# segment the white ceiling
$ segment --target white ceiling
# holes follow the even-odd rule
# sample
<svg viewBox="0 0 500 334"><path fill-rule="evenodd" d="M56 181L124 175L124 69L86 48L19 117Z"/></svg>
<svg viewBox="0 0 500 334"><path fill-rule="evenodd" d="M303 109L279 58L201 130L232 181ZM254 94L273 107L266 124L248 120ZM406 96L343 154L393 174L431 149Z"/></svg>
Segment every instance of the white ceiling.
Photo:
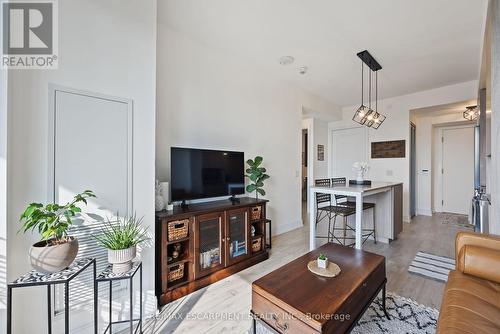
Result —
<svg viewBox="0 0 500 334"><path fill-rule="evenodd" d="M360 61L355 54L367 48L383 67L379 74L379 97L386 98L471 80L479 78L480 51L488 0L247 0L167 0L158 2L158 14L160 22L201 42L223 50L245 62L255 62L265 71L276 72L304 88L341 106L360 103ZM283 55L295 56L295 64L285 67L279 65L278 58ZM307 65L310 71L305 75L299 75L297 68L301 65Z"/></svg>
<svg viewBox="0 0 500 334"><path fill-rule="evenodd" d="M409 112L416 117L420 117L437 116L453 114L460 115L465 111L467 106L472 106L477 105L477 101L473 100L464 101L453 103L441 105L414 109Z"/></svg>

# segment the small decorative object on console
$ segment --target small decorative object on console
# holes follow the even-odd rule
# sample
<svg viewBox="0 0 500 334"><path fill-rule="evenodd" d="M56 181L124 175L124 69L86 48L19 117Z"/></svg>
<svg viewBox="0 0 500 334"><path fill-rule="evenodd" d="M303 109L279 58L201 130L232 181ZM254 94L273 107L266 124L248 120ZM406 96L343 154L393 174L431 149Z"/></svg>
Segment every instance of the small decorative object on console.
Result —
<svg viewBox="0 0 500 334"><path fill-rule="evenodd" d="M363 182L364 180L364 174L369 170L369 166L368 163L364 162L355 162L353 165L353 169L357 174L356 181L359 182Z"/></svg>
<svg viewBox="0 0 500 334"><path fill-rule="evenodd" d="M320 255L317 260L317 264L318 268L326 269L328 266L328 259L324 254L320 254Z"/></svg>
<svg viewBox="0 0 500 334"><path fill-rule="evenodd" d="M161 192L161 188L160 184L158 180L156 180L155 187L155 211L160 211L164 209L166 203L165 202Z"/></svg>
<svg viewBox="0 0 500 334"><path fill-rule="evenodd" d="M180 243L176 243L173 245L174 251L172 253L172 257L173 259L177 259L179 256L181 252L181 245Z"/></svg>

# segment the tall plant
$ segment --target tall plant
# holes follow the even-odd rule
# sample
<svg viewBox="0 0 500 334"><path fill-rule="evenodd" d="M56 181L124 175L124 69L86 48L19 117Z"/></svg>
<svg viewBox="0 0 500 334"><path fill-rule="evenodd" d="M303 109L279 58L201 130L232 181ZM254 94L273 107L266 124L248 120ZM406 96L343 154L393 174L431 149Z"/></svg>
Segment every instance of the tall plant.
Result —
<svg viewBox="0 0 500 334"><path fill-rule="evenodd" d="M33 230L37 229L43 240L51 240L51 244L60 244L69 241L68 236L68 228L72 225L73 219L82 209L77 205L81 203L87 204L88 198L96 197L91 190L87 190L74 196L73 200L63 205L52 203L45 205L38 203L30 203L19 219L24 224L19 231L25 233L29 230Z"/></svg>
<svg viewBox="0 0 500 334"><path fill-rule="evenodd" d="M265 180L271 178L266 172L266 168L262 167L263 157L258 156L253 159L254 160L250 159L246 161L248 167L246 170L246 174L245 176L249 178L251 182L246 188L247 192L251 193L255 191L256 195L257 200L260 193L263 197L266 193L264 189L263 190Z"/></svg>
<svg viewBox="0 0 500 334"><path fill-rule="evenodd" d="M117 222L114 224L108 219L106 223L103 225L101 234L96 234L92 236L100 245L109 250L125 250L149 239L147 235L147 228L142 228L142 218L137 218L135 214L132 216L122 217L117 217Z"/></svg>

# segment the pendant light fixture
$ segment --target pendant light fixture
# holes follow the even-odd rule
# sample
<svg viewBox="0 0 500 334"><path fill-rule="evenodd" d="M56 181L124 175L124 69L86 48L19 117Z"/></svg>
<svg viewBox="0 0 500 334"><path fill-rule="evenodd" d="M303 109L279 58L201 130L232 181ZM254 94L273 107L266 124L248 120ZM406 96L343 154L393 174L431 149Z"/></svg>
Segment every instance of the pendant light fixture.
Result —
<svg viewBox="0 0 500 334"><path fill-rule="evenodd" d="M378 129L387 117L378 112L378 72L382 67L371 55L367 50L365 50L356 54L362 61L361 98L361 106L356 111L353 117L353 121L365 126ZM366 64L370 70L369 75L369 98L368 107L364 105L364 65ZM372 93L372 72L375 72L375 110L372 109L371 101Z"/></svg>
<svg viewBox="0 0 500 334"><path fill-rule="evenodd" d="M463 117L468 120L471 121L477 120L477 119L479 115L479 108L478 110L477 106L468 106L467 108L466 106L466 111L463 112Z"/></svg>

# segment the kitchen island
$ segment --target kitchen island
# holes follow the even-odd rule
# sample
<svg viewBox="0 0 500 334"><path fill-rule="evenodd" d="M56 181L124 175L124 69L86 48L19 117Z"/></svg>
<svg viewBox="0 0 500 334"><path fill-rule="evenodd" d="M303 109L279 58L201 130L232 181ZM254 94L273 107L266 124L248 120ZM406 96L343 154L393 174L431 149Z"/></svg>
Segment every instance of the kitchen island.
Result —
<svg viewBox="0 0 500 334"><path fill-rule="evenodd" d="M403 215L403 190L402 183L384 182L372 182L372 185L353 185L349 184L329 186L314 186L310 187L310 208L309 212L310 216L310 250L316 249L316 215L317 211L316 200L316 194L320 193L332 195L332 203L335 205L333 195L343 195L355 199L356 205L355 223L351 225L355 228L355 248L362 249L363 206L363 201L373 203L375 203L375 218L377 241L388 243L390 240L394 240L402 229Z"/></svg>

